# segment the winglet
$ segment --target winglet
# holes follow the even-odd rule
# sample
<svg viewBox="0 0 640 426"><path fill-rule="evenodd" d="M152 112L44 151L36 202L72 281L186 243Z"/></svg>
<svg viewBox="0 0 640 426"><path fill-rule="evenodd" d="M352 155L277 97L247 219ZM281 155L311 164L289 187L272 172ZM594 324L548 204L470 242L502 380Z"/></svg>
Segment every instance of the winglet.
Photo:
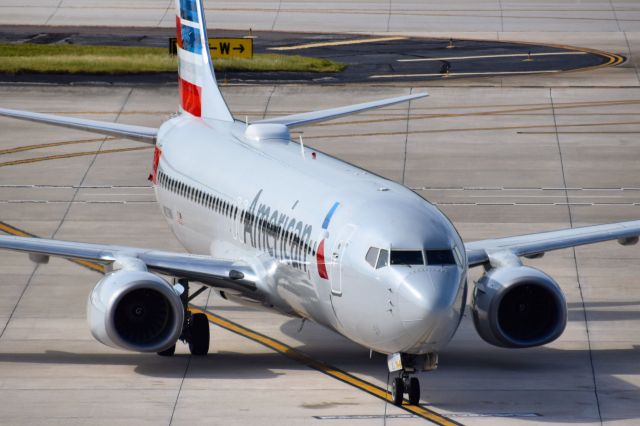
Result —
<svg viewBox="0 0 640 426"><path fill-rule="evenodd" d="M176 8L176 22L177 46L179 66L179 89L181 105L181 110L194 116L225 121L233 121L233 118L217 85L209 49L204 10L202 0L175 0Z"/></svg>

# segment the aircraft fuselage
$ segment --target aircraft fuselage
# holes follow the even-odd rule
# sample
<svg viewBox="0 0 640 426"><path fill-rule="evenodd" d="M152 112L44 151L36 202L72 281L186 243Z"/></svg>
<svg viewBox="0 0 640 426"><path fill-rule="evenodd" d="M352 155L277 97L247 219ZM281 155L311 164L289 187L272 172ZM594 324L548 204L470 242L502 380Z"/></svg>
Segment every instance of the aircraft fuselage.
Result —
<svg viewBox="0 0 640 426"><path fill-rule="evenodd" d="M322 153L290 141L276 139L253 142L244 137L245 122L214 122L181 116L164 123L158 134L155 191L160 207L174 234L189 252L230 259L248 259L260 276L255 299L223 292L227 297L253 305L259 304L288 315L303 317L328 327L369 348L382 353L419 353L436 352L450 340L458 326L465 305L467 266L463 243L450 221L435 207L405 187ZM427 254L448 252L456 262L427 263ZM426 262L390 263L420 250Z"/></svg>

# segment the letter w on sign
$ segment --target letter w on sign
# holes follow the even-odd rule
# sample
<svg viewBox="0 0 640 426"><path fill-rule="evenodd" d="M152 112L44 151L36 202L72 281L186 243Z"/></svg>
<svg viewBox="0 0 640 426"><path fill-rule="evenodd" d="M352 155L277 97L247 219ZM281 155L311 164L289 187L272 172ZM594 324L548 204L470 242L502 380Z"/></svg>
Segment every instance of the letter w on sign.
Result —
<svg viewBox="0 0 640 426"><path fill-rule="evenodd" d="M208 40L211 56L213 59L228 58L237 58L252 59L253 55L253 39L246 38L209 38Z"/></svg>

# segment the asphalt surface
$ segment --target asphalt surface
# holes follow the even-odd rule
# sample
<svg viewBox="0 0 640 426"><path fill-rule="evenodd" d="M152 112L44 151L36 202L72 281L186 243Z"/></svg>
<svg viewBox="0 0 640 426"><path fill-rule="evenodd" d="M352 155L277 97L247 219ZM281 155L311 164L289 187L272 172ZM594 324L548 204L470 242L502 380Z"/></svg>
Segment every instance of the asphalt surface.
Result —
<svg viewBox="0 0 640 426"><path fill-rule="evenodd" d="M187 347L181 343L174 358L117 351L94 341L87 328L85 308L88 295L101 274L60 258L35 267L24 253L0 252L0 424L17 425L263 425L266 419L274 425L361 426L376 424L401 425L449 424L447 418L469 426L596 425L637 425L640 417L640 247L622 247L616 241L547 253L543 258L524 261L554 277L565 292L569 306L569 323L562 337L548 346L523 350L500 349L482 342L468 311L452 343L441 352L439 369L421 375L422 405L411 412L384 403L379 396L388 386L386 359L319 326L226 301L211 291L192 301L219 316L212 320L210 356L190 358ZM305 144L409 186L448 215L466 241L585 225L640 218L640 143L640 88L601 87L602 82L627 81L616 67L576 74L586 87L531 87L550 77L522 76L520 86L431 86L429 98L303 128ZM154 149L145 144L0 117L0 232L25 232L48 238L182 251L164 219L147 180ZM2 85L0 95L4 107L155 127L177 110L176 85L96 87ZM226 85L221 89L234 115L252 120L418 92L423 86L301 85ZM471 270L470 283L481 277L482 269ZM425 409L438 414L439 418L426 417ZM229 321L244 328L229 327Z"/></svg>
<svg viewBox="0 0 640 426"><path fill-rule="evenodd" d="M347 64L348 68L340 73L242 72L222 72L217 75L220 80L229 82L290 83L300 82L331 83L372 83L434 80L517 75L533 73L553 73L620 64L625 60L622 56L596 51L557 46L491 41L440 39L412 37L393 37L357 36L346 34L337 35L313 33L267 32L253 32L255 53L283 53L325 58ZM85 45L107 45L168 47L170 37L174 36L174 30L169 28L119 28L116 35L111 28L79 27L55 27L3 26L0 30L0 43L69 43ZM88 83L92 82L115 83L174 83L174 73L135 75L96 75L36 74L0 75L0 81L16 82ZM248 32L221 30L209 30L210 37L248 37Z"/></svg>

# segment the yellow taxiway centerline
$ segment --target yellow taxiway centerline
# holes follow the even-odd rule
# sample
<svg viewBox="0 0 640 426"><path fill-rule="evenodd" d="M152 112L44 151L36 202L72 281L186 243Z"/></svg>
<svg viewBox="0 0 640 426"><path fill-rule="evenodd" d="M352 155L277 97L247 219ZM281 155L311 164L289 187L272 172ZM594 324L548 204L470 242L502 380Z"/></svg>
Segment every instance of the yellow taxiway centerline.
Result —
<svg viewBox="0 0 640 426"><path fill-rule="evenodd" d="M0 150L0 155L3 155L20 152L45 148L63 146L68 145L90 143L115 140L118 138L112 138L110 137L106 138L102 137L100 138L86 139L65 141L59 142L46 143L30 145L26 145L13 148L5 149Z"/></svg>
<svg viewBox="0 0 640 426"><path fill-rule="evenodd" d="M205 310L191 306L190 308L192 312L205 314L210 322L232 332L247 338L278 352L293 360L359 389L391 404L393 396L385 389L332 366L316 360L292 347L281 342ZM461 424L424 407L411 405L405 400L401 408L415 415L439 425L455 426Z"/></svg>
<svg viewBox="0 0 640 426"><path fill-rule="evenodd" d="M279 341L215 314L191 305L189 308L191 312L205 314L211 323L239 335L249 339L273 350L299 363L359 389L371 395L388 402L392 403L392 397L387 390L330 365L314 359L300 351ZM447 418L426 407L410 405L406 399L401 408L419 417L438 425L447 426L462 426L462 424ZM26 231L22 230L4 222L0 221L0 231L17 236L39 238L39 237ZM80 259L67 259L73 262L97 272L105 273L105 267L99 263Z"/></svg>
<svg viewBox="0 0 640 426"><path fill-rule="evenodd" d="M304 49L320 47L339 46L361 44L405 40L408 38L406 37L395 36L393 37L372 38L366 39L359 39L345 40L329 42L324 42L310 43L292 46L272 47L267 50L282 51Z"/></svg>
<svg viewBox="0 0 640 426"><path fill-rule="evenodd" d="M38 162L61 159L84 156L95 155L108 154L144 150L151 149L154 147L148 146L144 146L142 147L125 148L117 149L112 149L97 151L88 151L54 155L10 161L0 163L0 167L10 166Z"/></svg>

